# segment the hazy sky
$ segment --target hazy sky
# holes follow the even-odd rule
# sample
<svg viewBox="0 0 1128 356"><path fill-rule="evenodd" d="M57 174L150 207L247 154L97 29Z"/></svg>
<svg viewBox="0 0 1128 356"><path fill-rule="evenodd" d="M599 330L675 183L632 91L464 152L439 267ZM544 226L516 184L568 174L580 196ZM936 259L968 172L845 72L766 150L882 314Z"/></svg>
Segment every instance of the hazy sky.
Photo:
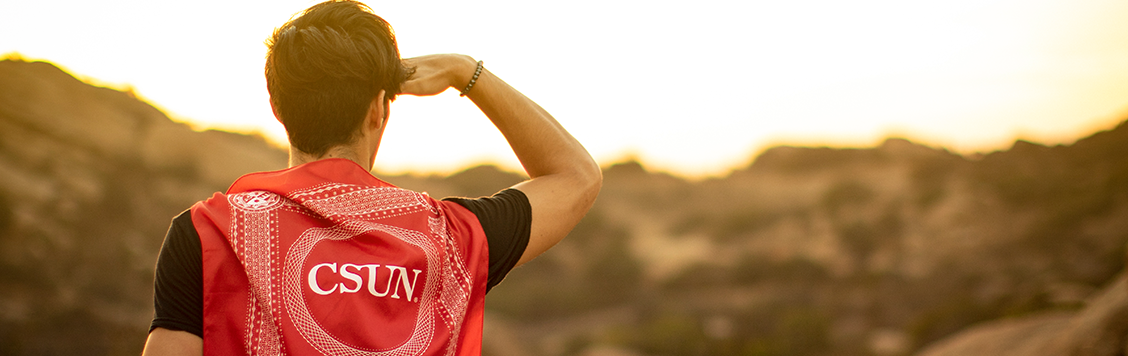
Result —
<svg viewBox="0 0 1128 356"><path fill-rule="evenodd" d="M758 151L775 144L871 146L890 134L965 153L1006 148L1016 137L1049 144L1073 141L1128 117L1128 0L921 1L601 1L555 2L515 1L371 1L366 3L395 27L403 56L448 52L469 54L551 112L605 165L631 155L656 168L694 176L716 174L747 163ZM281 143L285 133L270 112L263 73L266 37L289 17L318 1L180 1L48 2L3 0L0 13L0 53L19 51L25 58L51 61L81 77L120 89L127 85L174 118L197 126L261 132ZM470 102L452 90L436 98L402 98L392 105L392 119L377 161L377 171L448 171L489 160L515 168L516 162L502 138Z"/></svg>

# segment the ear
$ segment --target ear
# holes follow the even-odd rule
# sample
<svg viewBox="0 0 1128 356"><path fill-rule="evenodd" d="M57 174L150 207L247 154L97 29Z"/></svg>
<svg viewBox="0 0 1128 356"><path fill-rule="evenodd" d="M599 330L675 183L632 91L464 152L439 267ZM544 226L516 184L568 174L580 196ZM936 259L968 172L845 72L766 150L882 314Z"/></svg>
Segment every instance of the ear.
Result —
<svg viewBox="0 0 1128 356"><path fill-rule="evenodd" d="M368 116L369 120L369 125L373 125L372 128L377 129L383 128L386 125L389 114L388 102L384 100L385 95L385 91L381 90L370 104Z"/></svg>

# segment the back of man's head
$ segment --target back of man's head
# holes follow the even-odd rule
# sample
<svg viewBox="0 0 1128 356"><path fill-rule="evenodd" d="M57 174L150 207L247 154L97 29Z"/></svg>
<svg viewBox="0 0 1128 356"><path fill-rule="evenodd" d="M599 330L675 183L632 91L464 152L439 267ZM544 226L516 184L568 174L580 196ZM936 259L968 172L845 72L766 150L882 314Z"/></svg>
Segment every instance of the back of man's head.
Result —
<svg viewBox="0 0 1128 356"><path fill-rule="evenodd" d="M385 90L385 100L392 101L411 72L402 65L393 31L388 23L374 14L366 5L352 1L327 1L309 8L277 29L267 43L266 79L273 107L286 129L291 145L303 152L319 156L325 154L329 148L353 142L371 102L381 90Z"/></svg>

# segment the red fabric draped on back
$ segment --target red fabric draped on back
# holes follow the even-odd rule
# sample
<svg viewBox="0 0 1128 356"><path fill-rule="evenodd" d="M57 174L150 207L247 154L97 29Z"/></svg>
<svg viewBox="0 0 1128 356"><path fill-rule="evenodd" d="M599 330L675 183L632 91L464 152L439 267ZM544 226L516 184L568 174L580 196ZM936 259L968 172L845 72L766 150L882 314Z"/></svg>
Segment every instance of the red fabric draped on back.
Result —
<svg viewBox="0 0 1128 356"><path fill-rule="evenodd" d="M275 172L249 174L236 181L226 194L218 194L192 207L192 220L200 236L203 253L204 298L204 353L230 355L295 355L318 354L347 355L476 355L480 353L485 287L488 268L487 240L476 217L458 204L434 200L424 194L398 188L377 179L352 161L330 158Z"/></svg>

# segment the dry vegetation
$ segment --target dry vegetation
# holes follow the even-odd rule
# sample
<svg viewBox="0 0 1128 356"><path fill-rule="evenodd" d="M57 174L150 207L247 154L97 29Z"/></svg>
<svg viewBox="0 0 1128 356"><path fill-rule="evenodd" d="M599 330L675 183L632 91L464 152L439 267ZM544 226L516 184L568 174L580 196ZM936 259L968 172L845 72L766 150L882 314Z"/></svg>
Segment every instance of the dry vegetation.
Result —
<svg viewBox="0 0 1128 356"><path fill-rule="evenodd" d="M906 355L982 321L1004 319L1016 331L1023 325L1065 325L1071 316L1095 314L1090 302L1124 267L1128 227L1128 125L1064 146L1048 147L1018 141L1012 149L972 159L895 138L871 149L777 147L762 154L754 163L723 178L691 182L625 161L606 168L604 189L593 210L561 246L514 272L489 295L485 351L491 355ZM242 173L284 167L286 155L256 138L218 132L193 132L125 93L85 85L49 64L0 61L0 354L138 354L150 318L152 267L169 219L195 201L211 195ZM386 181L439 196L484 196L521 180L521 175L479 166L448 177L390 176ZM1100 342L1124 353L1125 323L1106 322L1102 329L1115 337ZM992 354L971 339L960 344L964 354Z"/></svg>

